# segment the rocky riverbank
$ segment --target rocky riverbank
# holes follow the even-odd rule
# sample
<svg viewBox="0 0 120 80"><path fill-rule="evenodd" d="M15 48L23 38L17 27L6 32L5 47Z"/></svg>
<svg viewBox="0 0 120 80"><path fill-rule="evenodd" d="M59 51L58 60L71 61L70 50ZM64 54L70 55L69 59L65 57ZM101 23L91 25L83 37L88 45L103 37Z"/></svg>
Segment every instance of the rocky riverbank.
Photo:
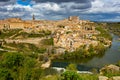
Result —
<svg viewBox="0 0 120 80"><path fill-rule="evenodd" d="M100 75L102 76L99 76L99 80L120 80L120 67L116 65L111 64L109 65L104 67L100 69Z"/></svg>

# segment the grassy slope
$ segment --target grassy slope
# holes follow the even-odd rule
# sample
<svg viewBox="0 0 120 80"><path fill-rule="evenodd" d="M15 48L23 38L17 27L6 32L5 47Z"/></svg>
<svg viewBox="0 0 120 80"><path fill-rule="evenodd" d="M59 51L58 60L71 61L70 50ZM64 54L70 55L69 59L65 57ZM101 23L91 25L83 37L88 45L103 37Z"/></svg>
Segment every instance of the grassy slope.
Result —
<svg viewBox="0 0 120 80"><path fill-rule="evenodd" d="M120 36L120 23L107 23L107 27L109 30L110 31L114 33L115 34Z"/></svg>

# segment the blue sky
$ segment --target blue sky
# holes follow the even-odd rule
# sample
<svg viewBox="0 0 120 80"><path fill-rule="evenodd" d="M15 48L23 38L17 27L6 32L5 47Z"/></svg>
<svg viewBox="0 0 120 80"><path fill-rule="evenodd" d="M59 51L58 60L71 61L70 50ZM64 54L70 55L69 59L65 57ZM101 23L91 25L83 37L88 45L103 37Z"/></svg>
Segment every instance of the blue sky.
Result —
<svg viewBox="0 0 120 80"><path fill-rule="evenodd" d="M66 18L73 15L74 16L79 16L81 20L82 19L94 21L107 21L120 22L120 0L0 0L0 19L8 18L13 17L19 17L25 20L30 20L32 19L32 15L34 14L37 20L43 19L52 20L57 20Z"/></svg>
<svg viewBox="0 0 120 80"><path fill-rule="evenodd" d="M30 5L31 0L17 0L17 3L24 6L31 5L31 3Z"/></svg>

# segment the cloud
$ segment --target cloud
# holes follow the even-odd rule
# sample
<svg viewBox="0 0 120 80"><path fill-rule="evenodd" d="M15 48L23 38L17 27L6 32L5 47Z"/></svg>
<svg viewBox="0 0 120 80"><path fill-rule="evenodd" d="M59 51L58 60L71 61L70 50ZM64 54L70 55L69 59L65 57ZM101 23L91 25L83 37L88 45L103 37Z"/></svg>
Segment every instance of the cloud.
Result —
<svg viewBox="0 0 120 80"><path fill-rule="evenodd" d="M3 7L4 6L0 6L1 15L3 13L7 13L2 15L5 17L9 17L9 15L13 15L13 17L20 16L20 17L22 16L23 18L27 18L23 16L24 13L24 15L28 13L31 15L34 14L38 17L37 18L51 19L55 18L53 19L59 19L57 18L62 19L64 17L72 15L78 14L78 12L84 9L87 9L91 7L91 0L75 0L77 1L71 0L49 0L51 1L45 0L47 1L43 0L37 0L31 1L31 5L32 4L34 5L30 6L28 4L29 8L26 6L20 5L22 4L18 4L14 1L16 0L10 0L2 2L1 3L0 1L1 5L6 5ZM17 15L19 14L17 13L23 13L21 14ZM26 15L29 17L31 16ZM8 15L6 14L9 13ZM16 12L16 16L15 14ZM57 17L58 16L60 17Z"/></svg>
<svg viewBox="0 0 120 80"><path fill-rule="evenodd" d="M44 3L48 2L61 3L71 2L80 3L88 3L93 1L95 0L33 0L36 2Z"/></svg>
<svg viewBox="0 0 120 80"><path fill-rule="evenodd" d="M8 4L10 5L2 6L0 8L0 14L2 16L0 16L2 20L4 18L15 17L26 17L25 18L30 16L29 13L31 10L30 11L31 7L29 6L24 6L16 4L12 5L13 4ZM29 16L25 16L27 17L23 16L27 14Z"/></svg>
<svg viewBox="0 0 120 80"><path fill-rule="evenodd" d="M69 16L74 15L78 16L82 19L88 20L97 21L113 20L120 21L120 18L118 18L120 15L120 0L33 0L29 3L30 5L26 5L22 5L16 2L16 0L0 0L0 17L1 19L5 18L14 17L20 17L24 19L32 19L32 15L34 14L37 19L51 19L53 20L67 18ZM32 5L31 7L31 3Z"/></svg>
<svg viewBox="0 0 120 80"><path fill-rule="evenodd" d="M13 4L13 6L16 2L16 0L0 0L0 6L5 6L6 5Z"/></svg>
<svg viewBox="0 0 120 80"><path fill-rule="evenodd" d="M38 3L40 4L33 5L32 9L33 8L39 10L47 10L50 11L48 10L56 11L60 10L60 6L55 3Z"/></svg>
<svg viewBox="0 0 120 80"><path fill-rule="evenodd" d="M119 9L120 5L120 0L94 0L96 1L92 2L92 6L90 10L89 9L89 13L120 13L120 7Z"/></svg>
<svg viewBox="0 0 120 80"><path fill-rule="evenodd" d="M0 2L6 2L11 0L0 0Z"/></svg>
<svg viewBox="0 0 120 80"><path fill-rule="evenodd" d="M32 0L36 3L56 3L57 5L61 5L61 7L65 8L69 8L67 7L74 9L84 9L91 8L92 5L90 4L95 0Z"/></svg>

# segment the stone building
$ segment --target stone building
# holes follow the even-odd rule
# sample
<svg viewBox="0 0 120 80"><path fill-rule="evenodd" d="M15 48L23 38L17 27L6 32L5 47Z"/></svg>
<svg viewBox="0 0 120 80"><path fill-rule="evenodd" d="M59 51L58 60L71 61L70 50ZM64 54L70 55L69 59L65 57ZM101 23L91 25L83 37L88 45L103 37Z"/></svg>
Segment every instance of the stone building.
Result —
<svg viewBox="0 0 120 80"><path fill-rule="evenodd" d="M7 18L9 19L5 19L5 21L12 22L22 22L22 19L20 18Z"/></svg>
<svg viewBox="0 0 120 80"><path fill-rule="evenodd" d="M74 22L78 21L77 22L79 21L79 17L77 16L71 16L67 19L70 21L76 21Z"/></svg>
<svg viewBox="0 0 120 80"><path fill-rule="evenodd" d="M0 20L0 29L4 29L2 28L4 27L3 20Z"/></svg>
<svg viewBox="0 0 120 80"><path fill-rule="evenodd" d="M0 29L4 29L2 28L7 29L21 29L32 28L33 26L32 27L32 22L28 21L24 21L20 18L7 18L9 19L1 20L0 21Z"/></svg>

